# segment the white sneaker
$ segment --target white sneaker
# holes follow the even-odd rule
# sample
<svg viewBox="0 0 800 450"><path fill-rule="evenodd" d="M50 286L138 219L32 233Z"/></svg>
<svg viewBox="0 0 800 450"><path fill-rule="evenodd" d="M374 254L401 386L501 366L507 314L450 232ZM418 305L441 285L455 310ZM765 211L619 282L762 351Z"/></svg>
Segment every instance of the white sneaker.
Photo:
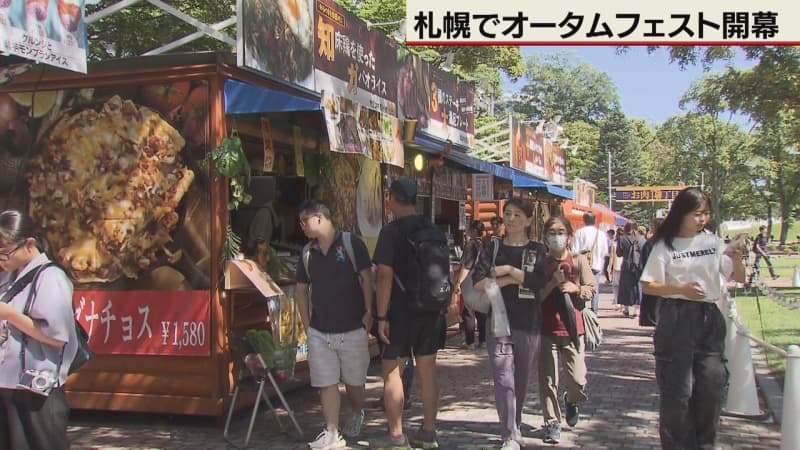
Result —
<svg viewBox="0 0 800 450"><path fill-rule="evenodd" d="M329 450L343 448L346 446L346 442L338 431L332 432L326 428L316 437L314 441L308 443L309 448L312 450Z"/></svg>
<svg viewBox="0 0 800 450"><path fill-rule="evenodd" d="M502 446L501 446L500 450L520 450L520 446L518 442L512 439L509 439L504 441Z"/></svg>
<svg viewBox="0 0 800 450"><path fill-rule="evenodd" d="M348 422L342 430L342 434L350 438L354 438L360 436L363 423L365 419L365 413L363 409L359 412L353 414Z"/></svg>

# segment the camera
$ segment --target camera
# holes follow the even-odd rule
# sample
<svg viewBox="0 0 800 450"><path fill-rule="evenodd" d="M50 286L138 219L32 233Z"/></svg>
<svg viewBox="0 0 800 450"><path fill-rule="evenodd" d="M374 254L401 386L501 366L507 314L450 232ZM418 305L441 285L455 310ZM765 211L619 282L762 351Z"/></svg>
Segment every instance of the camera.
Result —
<svg viewBox="0 0 800 450"><path fill-rule="evenodd" d="M47 396L55 385L57 380L52 372L44 371L30 369L25 371L21 376L17 388L25 389L40 395Z"/></svg>

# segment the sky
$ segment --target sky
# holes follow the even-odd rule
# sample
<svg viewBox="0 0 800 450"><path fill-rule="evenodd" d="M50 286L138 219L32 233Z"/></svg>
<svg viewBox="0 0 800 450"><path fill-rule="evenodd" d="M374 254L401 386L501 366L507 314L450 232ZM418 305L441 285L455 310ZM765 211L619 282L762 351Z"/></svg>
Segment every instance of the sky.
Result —
<svg viewBox="0 0 800 450"><path fill-rule="evenodd" d="M702 66L691 66L682 71L676 63L670 63L668 49L662 48L649 55L645 47L632 47L624 54L616 54L617 47L595 46L545 47L523 47L522 52L525 59L534 54L563 53L571 54L580 61L584 61L610 76L617 88L623 110L628 117L644 119L654 124L662 123L668 117L682 113L679 107L679 101L693 81L703 76ZM733 66L739 68L751 67L753 63L747 60L740 52L733 62ZM507 80L503 84L504 93L515 91L524 84L522 79L515 84ZM725 63L718 63L711 71L723 71Z"/></svg>

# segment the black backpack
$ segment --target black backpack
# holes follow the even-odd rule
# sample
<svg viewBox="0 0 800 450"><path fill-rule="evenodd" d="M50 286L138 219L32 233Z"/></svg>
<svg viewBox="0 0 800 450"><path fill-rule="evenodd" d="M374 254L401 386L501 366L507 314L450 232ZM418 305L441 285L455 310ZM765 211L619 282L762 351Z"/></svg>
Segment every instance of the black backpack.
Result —
<svg viewBox="0 0 800 450"><path fill-rule="evenodd" d="M442 312L449 306L451 299L452 286L450 280L450 251L447 238L444 232L437 228L426 219L424 222L404 233L407 241L407 249L406 278L405 282L401 281L396 272L394 277L395 281L407 299L410 310L417 312ZM402 225L400 231L406 231Z"/></svg>
<svg viewBox="0 0 800 450"><path fill-rule="evenodd" d="M625 256L624 264L626 264L628 271L634 274L638 277L640 273L643 268L641 262L641 247L637 238L630 238L630 246L628 250L628 254Z"/></svg>

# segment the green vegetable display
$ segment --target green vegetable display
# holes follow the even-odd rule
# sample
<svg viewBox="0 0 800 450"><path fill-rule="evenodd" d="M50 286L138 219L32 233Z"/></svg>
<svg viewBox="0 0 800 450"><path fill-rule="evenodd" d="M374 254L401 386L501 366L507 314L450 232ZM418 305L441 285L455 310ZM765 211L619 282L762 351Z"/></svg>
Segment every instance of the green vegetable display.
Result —
<svg viewBox="0 0 800 450"><path fill-rule="evenodd" d="M250 329L246 332L245 336L253 347L261 355L269 369L278 375L279 379L285 379L293 376L294 369L296 358L297 342L289 342L281 344L277 344L269 331L265 330Z"/></svg>

